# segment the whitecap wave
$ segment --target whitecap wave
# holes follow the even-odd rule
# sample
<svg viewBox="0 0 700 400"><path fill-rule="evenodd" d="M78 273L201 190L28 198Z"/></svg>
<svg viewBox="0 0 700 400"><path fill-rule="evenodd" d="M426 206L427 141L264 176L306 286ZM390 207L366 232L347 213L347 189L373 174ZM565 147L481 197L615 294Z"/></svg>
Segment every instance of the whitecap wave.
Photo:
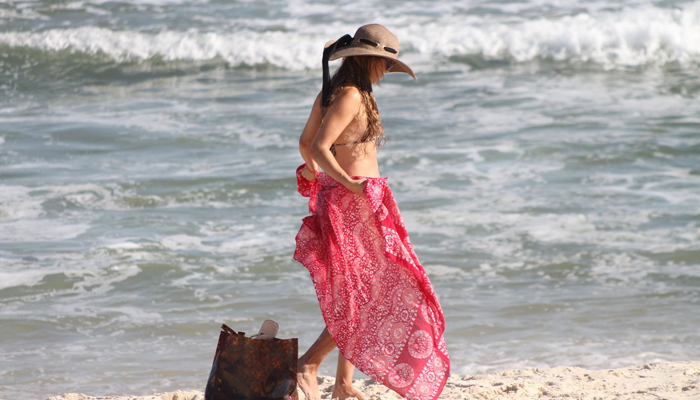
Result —
<svg viewBox="0 0 700 400"><path fill-rule="evenodd" d="M540 19L506 23L492 23L481 18L461 18L451 16L423 27L416 26L405 29L406 37L412 31L411 45L420 53L433 53L446 56L482 55L485 59L525 62L536 59L552 59L558 61L594 62L606 66L632 66L649 64L662 65L670 62L691 63L700 61L700 7L674 10L651 7L631 9L594 15L586 13L554 19Z"/></svg>
<svg viewBox="0 0 700 400"><path fill-rule="evenodd" d="M301 70L314 67L321 62L318 59L319 48L323 43L323 37L303 37L278 31L257 32L252 30L242 30L230 33L202 32L190 30L184 32L172 31L165 31L158 33L147 33L128 31L116 31L104 28L92 27L82 27L67 29L53 29L41 32L12 32L0 33L0 44L4 44L12 48L25 47L47 51L60 51L79 52L96 55L104 55L118 62L125 62L158 58L164 61L205 61L219 58L234 66L270 65L293 70Z"/></svg>
<svg viewBox="0 0 700 400"><path fill-rule="evenodd" d="M402 40L403 48L422 64L430 65L435 58L477 56L487 60L500 60L510 62L525 62L538 59L572 62L594 62L607 67L648 65L662 65L673 61L687 66L700 64L700 4L692 4L682 9L671 9L649 6L549 18L501 20L483 16L446 14L430 20L411 18L392 24L392 28ZM267 65L290 70L317 69L320 65L320 50L328 37L328 27L302 27L287 21L285 30L269 30L250 27L238 27L226 32L203 32L198 30L149 32L119 31L96 27L51 29L40 32L0 32L0 43L12 48L25 47L47 51L65 51L107 56L117 62L125 62L158 58L164 61L203 61L221 59L233 67Z"/></svg>

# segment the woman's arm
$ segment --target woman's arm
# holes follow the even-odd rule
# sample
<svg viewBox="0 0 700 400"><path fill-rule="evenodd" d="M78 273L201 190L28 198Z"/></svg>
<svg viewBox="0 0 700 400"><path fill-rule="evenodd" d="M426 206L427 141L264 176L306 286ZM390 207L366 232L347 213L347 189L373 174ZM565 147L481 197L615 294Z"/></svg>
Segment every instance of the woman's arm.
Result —
<svg viewBox="0 0 700 400"><path fill-rule="evenodd" d="M311 146L315 138L321 124L322 119L321 106L321 94L319 93L312 107L311 113L301 134L299 141L299 149L302 157L306 163L306 171L302 171L302 174L306 179L313 180L313 176L318 170L318 165L311 156L310 152Z"/></svg>
<svg viewBox="0 0 700 400"><path fill-rule="evenodd" d="M310 149L310 155L324 171L347 188L355 193L362 195L365 179L357 180L352 179L338 163L330 150L331 146L345 129L352 121L360 108L362 103L362 96L357 88L350 86L342 89L336 96L333 102L329 107L324 118L312 143Z"/></svg>

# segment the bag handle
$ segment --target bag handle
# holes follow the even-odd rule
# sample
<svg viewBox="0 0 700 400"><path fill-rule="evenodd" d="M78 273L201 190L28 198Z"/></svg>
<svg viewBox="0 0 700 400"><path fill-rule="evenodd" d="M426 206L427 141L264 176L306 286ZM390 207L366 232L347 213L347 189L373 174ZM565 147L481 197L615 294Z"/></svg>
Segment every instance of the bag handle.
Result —
<svg viewBox="0 0 700 400"><path fill-rule="evenodd" d="M221 329L225 332L235 335L243 335L246 333L242 332L237 332L231 329L231 328L224 324L222 324Z"/></svg>

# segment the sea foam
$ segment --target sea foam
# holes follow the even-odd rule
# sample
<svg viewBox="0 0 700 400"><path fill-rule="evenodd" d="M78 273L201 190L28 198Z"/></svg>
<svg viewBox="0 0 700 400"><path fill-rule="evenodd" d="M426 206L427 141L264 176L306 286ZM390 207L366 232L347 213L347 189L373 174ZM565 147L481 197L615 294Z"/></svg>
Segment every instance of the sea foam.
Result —
<svg viewBox="0 0 700 400"><path fill-rule="evenodd" d="M630 66L648 64L661 65L670 62L688 63L700 61L700 14L697 9L675 10L647 7L639 9L625 9L619 12L601 13L595 16L587 13L553 19L543 18L512 23L494 23L482 18L469 18L460 24L457 16L447 16L444 21L439 21L412 31L425 33L412 39L412 44L421 53L435 52L448 56L482 55L486 59L501 60L528 61L540 58L561 61L567 60L584 62L591 61L607 66Z"/></svg>
<svg viewBox="0 0 700 400"><path fill-rule="evenodd" d="M477 56L489 61L524 62L539 59L570 62L594 62L610 68L643 65L663 65L673 61L687 66L700 64L700 5L692 4L683 9L671 9L649 6L554 17L497 19L493 17L445 13L429 19L413 17L389 24L401 39L403 51L428 63L434 58ZM269 30L263 27L243 26L230 27L223 31L202 31L195 29L183 31L165 30L158 32L122 31L92 26L76 28L52 29L36 32L0 32L0 43L13 48L25 47L47 51L80 52L95 55L104 55L117 62L125 62L158 58L164 61L203 61L220 59L232 66L268 65L291 70L316 69L320 67L319 54L328 37L328 27L303 27L291 20L280 20L283 30Z"/></svg>

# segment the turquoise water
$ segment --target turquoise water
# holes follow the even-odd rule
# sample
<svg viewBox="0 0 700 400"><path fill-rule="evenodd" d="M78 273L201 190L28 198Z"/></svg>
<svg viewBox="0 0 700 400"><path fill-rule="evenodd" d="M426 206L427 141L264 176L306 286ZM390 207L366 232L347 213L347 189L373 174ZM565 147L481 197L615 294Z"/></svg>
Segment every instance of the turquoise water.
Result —
<svg viewBox="0 0 700 400"><path fill-rule="evenodd" d="M401 206L412 241L444 306L453 373L464 374L564 365L601 369L648 362L700 358L700 102L700 2L440 2L309 3L289 0L265 2L158 1L31 1L0 4L0 391L0 399L39 399L65 392L136 395L180 389L204 389L221 323L252 333L266 317L279 321L282 337L298 337L303 352L324 328L308 272L292 260L294 238L308 207L295 190L294 168L301 163L296 143L320 84L320 50L325 42L368 22L382 22L400 36L402 55L420 79L390 74L375 91L389 141L380 151L380 167ZM320 372L333 375L335 360L332 356Z"/></svg>

